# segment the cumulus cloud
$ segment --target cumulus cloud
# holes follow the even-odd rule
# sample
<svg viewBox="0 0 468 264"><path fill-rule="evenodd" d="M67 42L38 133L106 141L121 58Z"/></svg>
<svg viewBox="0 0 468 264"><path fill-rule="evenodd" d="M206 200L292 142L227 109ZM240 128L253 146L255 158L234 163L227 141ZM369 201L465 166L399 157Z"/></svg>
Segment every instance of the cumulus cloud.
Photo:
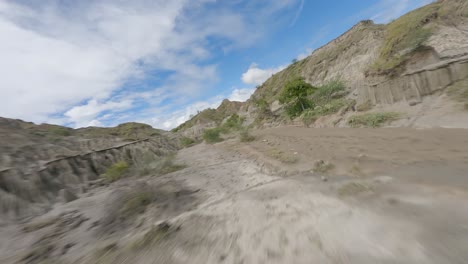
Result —
<svg viewBox="0 0 468 264"><path fill-rule="evenodd" d="M185 103L213 85L217 80L217 65L204 62L213 56L213 49L230 49L252 45L261 35L263 31L253 30L259 24L263 24L269 15L298 2L294 1L273 5L253 17L238 12L227 3L217 3L205 0L157 0L113 1L107 0L62 2L57 0L31 1L19 1L5 0L0 2L0 70L2 74L0 81L0 116L20 118L36 122L50 121L75 126L99 124L105 111L110 112L133 107L145 111L143 106L156 107L154 102L162 103L161 98L172 98L178 103ZM147 86L141 96L135 99L132 94L141 86ZM156 84L148 85L147 78L157 80ZM249 8L249 1L237 1L236 5L243 3ZM119 100L128 100L124 108ZM217 43L209 42L214 38L221 41ZM121 94L126 94L134 99L124 98Z"/></svg>
<svg viewBox="0 0 468 264"><path fill-rule="evenodd" d="M284 69L285 69L286 66L281 66L274 68L269 68L263 69L259 68L257 64L253 63L245 73L243 73L241 78L244 83L254 85L260 85L274 74Z"/></svg>
<svg viewBox="0 0 468 264"><path fill-rule="evenodd" d="M115 112L125 110L132 106L132 101L128 100L120 101L119 102L107 101L103 103L99 102L95 99L91 99L86 104L74 107L63 114L78 127L96 126L102 124L96 117L102 113L111 110Z"/></svg>
<svg viewBox="0 0 468 264"><path fill-rule="evenodd" d="M245 89L234 89L233 91L227 99L234 101L244 102L248 99L249 99L255 90L256 89L243 88Z"/></svg>

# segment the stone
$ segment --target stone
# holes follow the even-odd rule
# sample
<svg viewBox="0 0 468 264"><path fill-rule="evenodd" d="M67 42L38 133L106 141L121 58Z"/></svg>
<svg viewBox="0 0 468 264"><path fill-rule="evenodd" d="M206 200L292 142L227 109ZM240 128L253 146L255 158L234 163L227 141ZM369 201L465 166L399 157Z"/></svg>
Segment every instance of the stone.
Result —
<svg viewBox="0 0 468 264"><path fill-rule="evenodd" d="M408 102L409 106L414 106L421 103L421 101L417 100L412 100Z"/></svg>
<svg viewBox="0 0 468 264"><path fill-rule="evenodd" d="M70 190L68 189L63 189L59 191L59 196L61 201L65 203L67 203L75 200L78 199L78 196Z"/></svg>

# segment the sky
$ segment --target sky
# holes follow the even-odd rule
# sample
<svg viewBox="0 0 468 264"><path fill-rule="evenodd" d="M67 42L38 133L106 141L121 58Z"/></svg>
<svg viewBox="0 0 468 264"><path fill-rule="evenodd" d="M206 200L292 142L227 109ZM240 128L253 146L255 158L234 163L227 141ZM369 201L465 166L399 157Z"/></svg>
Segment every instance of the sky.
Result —
<svg viewBox="0 0 468 264"><path fill-rule="evenodd" d="M294 59L303 59L316 49L337 37L361 20L371 19L378 23L386 23L411 10L431 2L431 0L187 0L40 0L0 0L0 116L41 123L50 123L72 127L111 126L130 121L147 123L157 128L170 129L184 122L192 115L206 108L216 108L224 98L237 101L246 101L256 88L273 74L285 68Z"/></svg>

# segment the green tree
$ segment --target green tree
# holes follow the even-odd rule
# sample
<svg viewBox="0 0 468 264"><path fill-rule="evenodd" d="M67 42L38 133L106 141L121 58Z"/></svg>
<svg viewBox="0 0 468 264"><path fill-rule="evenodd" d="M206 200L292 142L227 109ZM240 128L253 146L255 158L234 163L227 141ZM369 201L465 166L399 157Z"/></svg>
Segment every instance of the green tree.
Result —
<svg viewBox="0 0 468 264"><path fill-rule="evenodd" d="M280 95L279 100L280 104L287 104L286 108L286 112L290 118L294 118L298 116L305 110L313 107L313 102L307 97L315 92L317 88L305 82L304 78L300 77L292 80L287 83L284 88Z"/></svg>

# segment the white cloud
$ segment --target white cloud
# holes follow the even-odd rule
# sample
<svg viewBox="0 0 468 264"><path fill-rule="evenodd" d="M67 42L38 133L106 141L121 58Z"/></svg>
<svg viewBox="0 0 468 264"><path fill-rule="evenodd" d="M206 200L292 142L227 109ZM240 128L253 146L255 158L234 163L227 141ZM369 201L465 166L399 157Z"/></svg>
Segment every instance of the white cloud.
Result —
<svg viewBox="0 0 468 264"><path fill-rule="evenodd" d="M111 110L115 112L124 110L130 108L132 105L132 101L128 100L117 102L107 101L103 103L99 102L95 99L91 99L85 105L76 106L72 108L63 114L70 120L70 121L74 123L76 127L96 126L96 124L103 124L98 120L96 118L100 113Z"/></svg>
<svg viewBox="0 0 468 264"><path fill-rule="evenodd" d="M171 1L159 0L112 1L108 0L84 1L68 1L44 0L39 2L3 0L0 4L0 70L0 116L20 118L36 122L52 121L77 126L97 124L103 111L121 111L115 100L133 100L134 104L147 104L152 107L163 98L171 98L185 103L192 96L197 96L217 81L217 64L199 63L213 56L213 49L224 50L251 45L266 32L255 26L265 22L269 15L283 8L293 5L296 1L280 1L263 12L261 7L255 16L250 16L229 7L230 3L218 3L208 0L175 0ZM148 71L155 77L161 72L165 74L155 87L150 87L135 100L119 96L128 83L137 85L148 77ZM207 41L213 37L221 41L214 43ZM127 89L124 94L134 97Z"/></svg>
<svg viewBox="0 0 468 264"><path fill-rule="evenodd" d="M244 83L254 85L260 85L274 74L286 68L284 67L286 66L281 66L274 68L269 68L263 69L259 68L257 64L253 63L245 73L243 73L241 78Z"/></svg>
<svg viewBox="0 0 468 264"><path fill-rule="evenodd" d="M234 89L230 96L226 99L228 99L231 101L235 101L244 102L248 99L249 99L255 90L256 89L243 88L245 89Z"/></svg>
<svg viewBox="0 0 468 264"><path fill-rule="evenodd" d="M100 127L104 125L98 120L92 120L92 121L88 123L88 126Z"/></svg>

